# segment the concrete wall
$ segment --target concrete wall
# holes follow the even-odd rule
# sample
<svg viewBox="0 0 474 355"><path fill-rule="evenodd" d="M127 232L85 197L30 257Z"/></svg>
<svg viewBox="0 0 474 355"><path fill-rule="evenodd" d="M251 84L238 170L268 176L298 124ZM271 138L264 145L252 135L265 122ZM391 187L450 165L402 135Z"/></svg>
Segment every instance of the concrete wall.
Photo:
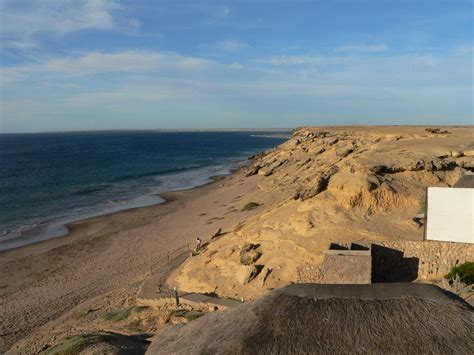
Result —
<svg viewBox="0 0 474 355"><path fill-rule="evenodd" d="M427 215L426 240L449 241L467 243L474 243L474 189L470 188L457 188L429 187L427 195Z"/></svg>

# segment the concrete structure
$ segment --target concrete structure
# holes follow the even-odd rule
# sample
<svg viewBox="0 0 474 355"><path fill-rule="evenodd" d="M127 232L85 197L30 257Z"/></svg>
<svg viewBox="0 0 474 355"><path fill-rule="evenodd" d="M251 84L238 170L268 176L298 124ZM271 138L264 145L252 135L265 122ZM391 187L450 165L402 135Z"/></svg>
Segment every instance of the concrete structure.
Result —
<svg viewBox="0 0 474 355"><path fill-rule="evenodd" d="M474 243L474 189L472 185L474 180L472 175L465 175L460 180L453 188L445 187L429 187L427 193L427 212L426 239L438 241L469 243Z"/></svg>
<svg viewBox="0 0 474 355"><path fill-rule="evenodd" d="M455 266L474 260L474 244L466 243L461 243L430 241L385 240L387 241L377 241L376 244L372 244L372 282L410 282L416 280L426 282L443 279L446 274ZM297 282L302 283L324 283L322 273L322 265L306 265L299 270Z"/></svg>
<svg viewBox="0 0 474 355"><path fill-rule="evenodd" d="M458 181L453 187L456 188L474 188L474 173L466 173L465 175L461 176L461 177Z"/></svg>
<svg viewBox="0 0 474 355"><path fill-rule="evenodd" d="M371 245L364 245L351 243L350 245L331 243L326 253L321 269L322 273L323 283L332 284L370 284L372 281L372 252Z"/></svg>

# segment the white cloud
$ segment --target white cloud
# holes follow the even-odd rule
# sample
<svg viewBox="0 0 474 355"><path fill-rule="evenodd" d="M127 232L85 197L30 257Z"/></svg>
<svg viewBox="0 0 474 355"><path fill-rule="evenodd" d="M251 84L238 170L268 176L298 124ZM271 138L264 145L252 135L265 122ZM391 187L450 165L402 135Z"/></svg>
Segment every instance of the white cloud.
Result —
<svg viewBox="0 0 474 355"><path fill-rule="evenodd" d="M32 41L28 40L21 40L17 41L10 41L8 44L12 47L14 47L20 49L27 49L36 48L37 46L37 44Z"/></svg>
<svg viewBox="0 0 474 355"><path fill-rule="evenodd" d="M90 29L101 30L108 30L123 29L131 31L135 31L141 26L138 20L121 16L123 7L114 0L78 0L70 1L52 0L25 2L19 2L11 0L2 2L2 11L0 28L2 37L8 39L11 45L21 42L31 42L33 38L40 34L63 35L73 32Z"/></svg>
<svg viewBox="0 0 474 355"><path fill-rule="evenodd" d="M228 19L231 13L231 9L227 6L220 6L216 8L212 8L208 15L209 16L206 22L208 24L221 24L227 22Z"/></svg>
<svg viewBox="0 0 474 355"><path fill-rule="evenodd" d="M297 55L293 56L275 56L252 61L229 64L170 52L128 51L113 53L92 52L73 57L52 59L36 64L5 68L2 74L16 82L3 86L2 113L5 118L5 130L19 130L18 119L24 118L36 124L37 130L45 130L43 123L52 117L67 117L72 114L84 121L92 115L110 117L110 127L114 127L115 117L141 110L152 120L170 120L170 112L179 117L217 117L223 108L234 113L248 106L249 114L280 117L284 114L299 112L316 112L347 116L362 114L377 117L397 114L407 117L414 115L462 116L465 120L472 103L472 53L467 45L442 53L422 54L412 53L373 55L369 53L350 56ZM117 75L100 76L111 71ZM178 124L172 120L167 125Z"/></svg>
<svg viewBox="0 0 474 355"><path fill-rule="evenodd" d="M225 17L229 16L230 12L231 12L229 7L226 6L221 9L220 16Z"/></svg>
<svg viewBox="0 0 474 355"><path fill-rule="evenodd" d="M465 54L470 55L472 56L474 52L474 43L464 43L466 44L459 45L459 46L455 48L455 52L460 55L464 55Z"/></svg>
<svg viewBox="0 0 474 355"><path fill-rule="evenodd" d="M268 64L276 66L295 65L306 65L329 64L335 64L343 62L344 58L313 55L305 55L293 56L282 55L278 56L273 56L264 58L260 58L255 60L256 63L264 64Z"/></svg>
<svg viewBox="0 0 474 355"><path fill-rule="evenodd" d="M369 53L384 52L388 50L389 49L387 45L385 44L375 44L371 45L361 44L351 44L343 46L334 49L338 52L360 52Z"/></svg>
<svg viewBox="0 0 474 355"><path fill-rule="evenodd" d="M236 69L244 69L244 66L242 64L235 62L233 64L232 62L229 66L229 68Z"/></svg>
<svg viewBox="0 0 474 355"><path fill-rule="evenodd" d="M125 51L114 53L91 52L75 58L65 58L51 59L42 63L10 67L1 67L2 81L9 82L22 80L40 74L68 76L81 76L102 73L118 72L131 73L142 73L152 71L179 70L201 70L216 63L210 60L194 57L184 56L179 54L168 52Z"/></svg>
<svg viewBox="0 0 474 355"><path fill-rule="evenodd" d="M249 46L247 44L237 40L224 40L226 41L216 42L218 43L208 44L202 45L202 47L210 49L228 52L237 52Z"/></svg>

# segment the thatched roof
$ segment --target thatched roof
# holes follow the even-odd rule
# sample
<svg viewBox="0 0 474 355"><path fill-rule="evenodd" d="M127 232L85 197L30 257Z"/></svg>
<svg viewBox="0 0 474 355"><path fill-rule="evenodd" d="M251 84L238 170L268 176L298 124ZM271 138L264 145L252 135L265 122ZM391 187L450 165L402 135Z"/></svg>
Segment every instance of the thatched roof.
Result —
<svg viewBox="0 0 474 355"><path fill-rule="evenodd" d="M148 354L231 354L358 353L399 353L468 354L474 349L474 317L472 308L461 300L455 299L435 286L419 284L326 285L304 284L290 286L270 292L258 300L220 313L213 313L184 325L171 326L159 333L148 349Z"/></svg>

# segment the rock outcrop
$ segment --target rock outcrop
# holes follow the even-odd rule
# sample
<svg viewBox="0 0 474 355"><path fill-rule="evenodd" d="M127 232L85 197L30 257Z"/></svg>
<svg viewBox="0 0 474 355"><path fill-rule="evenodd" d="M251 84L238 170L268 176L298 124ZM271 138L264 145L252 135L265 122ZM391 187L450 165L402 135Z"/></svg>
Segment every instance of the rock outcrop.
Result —
<svg viewBox="0 0 474 355"><path fill-rule="evenodd" d="M329 242L412 240L423 240L423 229L413 223L413 218L424 208L426 186L453 186L466 170L474 170L474 128L449 128L449 135L439 130L431 132L422 127L352 127L347 128L299 128L294 131L292 138L277 148L253 157L250 165L239 172L239 184L245 184L245 179L258 179L258 188L267 195L273 196L273 203L266 203L259 208L259 213L245 220L232 232L211 243L213 247L205 251L202 257L187 261L174 275L173 283L189 291L208 292L217 289L221 296L253 298L261 294L265 289L278 287L298 280L302 270L319 266ZM228 254L229 250L241 251Z"/></svg>
<svg viewBox="0 0 474 355"><path fill-rule="evenodd" d="M244 265L250 265L254 263L259 259L262 254L256 250L259 246L259 244L254 244L248 243L250 244L246 244L241 248L240 255L240 263Z"/></svg>

